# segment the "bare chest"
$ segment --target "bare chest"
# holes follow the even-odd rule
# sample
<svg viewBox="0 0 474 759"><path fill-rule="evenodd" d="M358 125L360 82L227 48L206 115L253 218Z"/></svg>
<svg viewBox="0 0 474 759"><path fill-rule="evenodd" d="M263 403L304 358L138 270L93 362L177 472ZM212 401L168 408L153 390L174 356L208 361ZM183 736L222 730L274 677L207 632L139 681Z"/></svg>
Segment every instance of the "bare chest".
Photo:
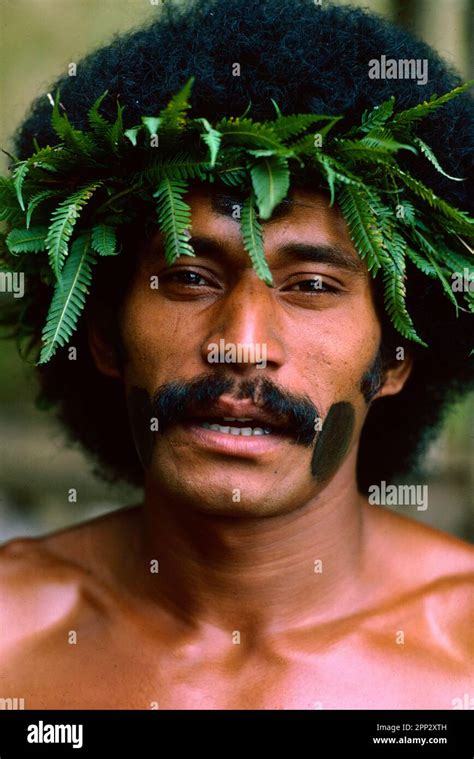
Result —
<svg viewBox="0 0 474 759"><path fill-rule="evenodd" d="M277 650L271 647L256 649L231 642L225 651L221 643L212 651L197 642L182 643L165 638L151 639L148 633L141 636L116 621L115 625L95 625L93 630L58 628L4 656L0 662L1 698L23 699L25 709L59 708L72 709L310 709L450 709L469 687L468 676L461 666L433 655L428 643L424 650L381 637L375 641L357 631L332 641L315 639L313 644Z"/></svg>

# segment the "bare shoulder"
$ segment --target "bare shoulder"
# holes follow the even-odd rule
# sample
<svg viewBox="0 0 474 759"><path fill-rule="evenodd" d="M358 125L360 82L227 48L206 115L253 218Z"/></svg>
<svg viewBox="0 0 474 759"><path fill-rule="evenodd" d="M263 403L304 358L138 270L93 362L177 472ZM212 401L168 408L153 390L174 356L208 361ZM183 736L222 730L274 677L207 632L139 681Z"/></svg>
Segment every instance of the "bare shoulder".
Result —
<svg viewBox="0 0 474 759"><path fill-rule="evenodd" d="M371 543L377 553L388 558L402 576L406 572L407 576L416 577L422 582L428 582L450 577L474 575L474 546L469 543L443 531L419 522L414 519L391 511L384 507L367 505L370 525Z"/></svg>
<svg viewBox="0 0 474 759"><path fill-rule="evenodd" d="M0 636L0 650L2 654L11 646L52 627L67 614L77 601L80 583L77 569L58 559L47 549L44 539L38 538L17 538L10 541L0 547L0 616L2 620L2 628Z"/></svg>
<svg viewBox="0 0 474 759"><path fill-rule="evenodd" d="M27 570L31 565L40 563L42 570L48 567L59 571L74 567L91 572L94 554L101 548L103 552L107 545L113 544L118 528L136 507L130 507L126 509L120 509L38 537L22 537L14 538L0 545L0 580L3 573L14 574L19 570Z"/></svg>
<svg viewBox="0 0 474 759"><path fill-rule="evenodd" d="M105 578L107 569L113 570L115 563L115 557L119 556L122 563L125 544L131 550L137 531L137 517L141 507L136 505L116 510L83 522L75 526L54 532L44 537L44 547L59 560L75 565L93 576Z"/></svg>
<svg viewBox="0 0 474 759"><path fill-rule="evenodd" d="M32 586L36 589L44 583L48 584L52 581L64 580L69 574L68 562L59 560L48 548L48 537L18 537L10 540L0 546L0 586L3 593L25 591Z"/></svg>
<svg viewBox="0 0 474 759"><path fill-rule="evenodd" d="M3 621L0 636L0 655L11 646L46 632L83 606L86 598L106 596L106 570L100 568L107 567L106 557L113 549L117 524L124 516L115 512L66 529L40 537L15 538L0 546L0 617ZM99 558L102 554L103 563Z"/></svg>
<svg viewBox="0 0 474 759"><path fill-rule="evenodd" d="M427 646L434 652L443 649L449 658L460 663L462 669L468 666L471 674L474 666L472 655L474 648L474 548L471 544L438 530L377 506L370 529L373 533L372 543L376 562L382 569L383 583L389 590L393 603L387 605L388 618L411 619L421 646Z"/></svg>

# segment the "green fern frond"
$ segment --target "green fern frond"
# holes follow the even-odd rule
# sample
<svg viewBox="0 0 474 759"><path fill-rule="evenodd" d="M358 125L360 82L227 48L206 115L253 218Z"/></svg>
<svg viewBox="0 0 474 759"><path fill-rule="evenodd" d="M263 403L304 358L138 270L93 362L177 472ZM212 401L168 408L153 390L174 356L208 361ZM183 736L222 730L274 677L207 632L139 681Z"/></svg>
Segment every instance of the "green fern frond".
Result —
<svg viewBox="0 0 474 759"><path fill-rule="evenodd" d="M190 123L200 125L201 123L204 128L204 132L201 133L201 138L205 143L209 149L210 163L211 168L215 167L221 143L221 133L212 127L208 120L204 118L197 118Z"/></svg>
<svg viewBox="0 0 474 759"><path fill-rule="evenodd" d="M210 168L210 163L205 161L189 152L182 151L169 156L165 160L161 159L152 161L150 165L143 171L135 177L134 182L143 182L155 184L159 182L165 175L170 179L186 181L191 180L205 180Z"/></svg>
<svg viewBox="0 0 474 759"><path fill-rule="evenodd" d="M461 272L466 267L470 267L474 266L474 259L473 255L454 250L453 247L447 245L441 236L436 236L434 239L434 245L438 255L438 260L442 262L445 267L457 272Z"/></svg>
<svg viewBox="0 0 474 759"><path fill-rule="evenodd" d="M23 215L21 210L16 192L11 178L0 177L0 220L14 224L22 222Z"/></svg>
<svg viewBox="0 0 474 759"><path fill-rule="evenodd" d="M347 170L345 166L341 164L331 156L322 152L315 152L313 159L315 164L317 164L327 182L330 192L330 206L333 206L335 199L335 191L337 183L351 185L362 188L364 183L353 174Z"/></svg>
<svg viewBox="0 0 474 759"><path fill-rule="evenodd" d="M61 114L59 110L59 101L60 93L58 89L55 99L53 108L51 124L54 130L67 147L74 151L84 155L89 156L93 154L96 148L96 144L92 136L74 128L71 124L66 113Z"/></svg>
<svg viewBox="0 0 474 759"><path fill-rule="evenodd" d="M125 106L121 106L117 101L117 114L116 119L113 125L107 130L106 136L111 146L113 151L116 153L119 145L124 136L123 125L123 116L122 116Z"/></svg>
<svg viewBox="0 0 474 759"><path fill-rule="evenodd" d="M414 238L418 243L431 265L435 270L438 277L446 294L455 307L457 314L459 306L449 282L448 282L436 260L438 256L438 251L433 247L428 239L417 229L413 229L412 234Z"/></svg>
<svg viewBox="0 0 474 759"><path fill-rule="evenodd" d="M395 101L395 97L391 96L390 98L376 106L369 112L365 111L362 116L360 125L354 130L368 133L373 130L380 129L387 121L391 117L393 113Z"/></svg>
<svg viewBox="0 0 474 759"><path fill-rule="evenodd" d="M253 148L247 148L240 145L234 145L228 144L224 149L220 150L216 164L215 170L216 174L223 170L239 168L247 169L247 160L249 152Z"/></svg>
<svg viewBox="0 0 474 759"><path fill-rule="evenodd" d="M412 320L407 310L406 303L406 256L410 255L407 243L397 232L387 217L382 224L383 228L391 227L389 234L385 239L385 245L390 254L390 264L384 263L383 270L384 292L384 302L387 313L393 325L402 336L426 347L426 343L420 338L416 331Z"/></svg>
<svg viewBox="0 0 474 759"><path fill-rule="evenodd" d="M133 146L137 146L137 137L142 128L142 126L135 126L137 127L130 128L124 131L124 137L126 137L131 142Z"/></svg>
<svg viewBox="0 0 474 759"><path fill-rule="evenodd" d="M383 248L384 254L381 258L382 268L390 270L396 270L400 276L405 277L407 249L408 245L404 236L399 232L399 228L395 221L392 209L384 204L380 196L372 189L366 191L369 196L370 202L376 215L383 242Z"/></svg>
<svg viewBox="0 0 474 759"><path fill-rule="evenodd" d="M399 234L394 226L392 217L387 215L387 217L381 220L381 225L382 235L384 239L384 248L392 260L394 265L400 274L404 274L406 267L406 252L407 244L404 238Z"/></svg>
<svg viewBox="0 0 474 759"><path fill-rule="evenodd" d="M116 229L114 226L103 224L97 224L92 227L91 245L93 249L102 256L114 256L119 252L117 248Z"/></svg>
<svg viewBox="0 0 474 759"><path fill-rule="evenodd" d="M51 222L46 242L46 246L49 252L50 266L58 279L65 259L68 253L68 243L73 231L75 225L82 209L102 182L96 182L92 184L82 188L61 202L51 216Z"/></svg>
<svg viewBox="0 0 474 759"><path fill-rule="evenodd" d="M394 211L397 219L400 219L401 222L408 226L414 225L416 221L416 213L414 205L409 201L404 198L400 198L398 204L403 210L400 216L396 208Z"/></svg>
<svg viewBox="0 0 474 759"><path fill-rule="evenodd" d="M422 256L414 249L409 246L407 246L406 250L407 256L421 272L428 276L432 278L437 278L437 273L435 269L429 261L428 261Z"/></svg>
<svg viewBox="0 0 474 759"><path fill-rule="evenodd" d="M311 132L289 146L292 156L308 155L312 156L316 152L322 151L319 145L320 140L323 143L329 133L340 120L343 117L331 117L331 120L324 126L320 128L315 132Z"/></svg>
<svg viewBox="0 0 474 759"><path fill-rule="evenodd" d="M422 140L418 137L414 137L413 141L419 147L422 152L426 157L433 165L437 170L440 173L446 177L454 181L464 181L464 178L454 177L446 173L440 165L438 160L434 154L431 148Z"/></svg>
<svg viewBox="0 0 474 759"><path fill-rule="evenodd" d="M442 199L437 196L432 190L406 172L395 166L394 171L399 178L405 183L414 194L421 198L433 208L440 211L451 223L457 231L470 237L474 236L474 220L470 218L467 213L459 210Z"/></svg>
<svg viewBox="0 0 474 759"><path fill-rule="evenodd" d="M237 167L232 169L232 168L223 170L218 172L218 176L221 181L228 186L233 188L242 189L245 187L247 179L247 171L242 167Z"/></svg>
<svg viewBox="0 0 474 759"><path fill-rule="evenodd" d="M386 151L390 153L395 153L401 150L408 150L416 155L417 151L416 148L409 144L400 142L394 139L389 129L373 129L359 141L361 144L371 148L378 148Z"/></svg>
<svg viewBox="0 0 474 759"><path fill-rule="evenodd" d="M27 229L30 227L31 219L33 213L36 208L44 201L58 196L59 191L49 190L42 190L31 197L28 203L26 217L26 225Z"/></svg>
<svg viewBox="0 0 474 759"><path fill-rule="evenodd" d="M334 206L335 200L335 195L337 174L331 165L330 161L327 160L327 156L321 153L317 159L329 189L330 193L330 207Z"/></svg>
<svg viewBox="0 0 474 759"><path fill-rule="evenodd" d="M274 134L281 140L286 140L302 133L315 123L323 121L332 121L334 117L330 116L311 114L295 114L287 116L281 116L274 121L267 121L263 122L263 127L271 129Z"/></svg>
<svg viewBox="0 0 474 759"><path fill-rule="evenodd" d="M430 99L410 108L395 114L391 121L391 126L397 129L404 127L411 126L420 119L424 118L440 107L469 89L474 83L473 79L439 97L433 94Z"/></svg>
<svg viewBox="0 0 474 759"><path fill-rule="evenodd" d="M274 107L276 113L276 117L279 118L283 116L283 115L280 108L277 103L272 97L271 100L271 101Z"/></svg>
<svg viewBox="0 0 474 759"><path fill-rule="evenodd" d="M257 217L254 195L252 191L243 204L240 220L240 225L244 248L248 252L254 268L259 278L263 280L267 285L273 285L273 280L272 275L267 263L264 251L262 227Z"/></svg>
<svg viewBox="0 0 474 759"><path fill-rule="evenodd" d="M154 136L158 133L161 122L161 117L156 117L142 116L142 123L145 128L150 136ZM136 129L138 132L138 126Z"/></svg>
<svg viewBox="0 0 474 759"><path fill-rule="evenodd" d="M343 215L348 225L351 238L358 252L362 259L367 259L368 269L374 276L381 266L390 267L393 263L384 248L384 243L377 218L369 202L367 197L361 189L346 185L339 188L337 192L337 198Z"/></svg>
<svg viewBox="0 0 474 759"><path fill-rule="evenodd" d="M167 130L182 130L186 124L186 112L191 107L189 101L195 77L191 76L187 81L183 88L177 94L172 97L166 107L159 113L160 125L160 129Z"/></svg>
<svg viewBox="0 0 474 759"><path fill-rule="evenodd" d="M232 118L225 118L218 122L216 128L221 134L222 146L235 145L241 145L252 148L272 149L276 153L285 154L289 151L285 146L271 129L249 119Z"/></svg>
<svg viewBox="0 0 474 759"><path fill-rule="evenodd" d="M53 148L48 146L39 150L32 156L26 160L18 163L13 170L12 175L13 183L21 209L24 211L25 207L22 190L23 190L23 185L28 174L32 169L35 170L39 168L45 169L53 172L57 170L55 163L58 157L58 148Z"/></svg>
<svg viewBox="0 0 474 759"><path fill-rule="evenodd" d="M339 160L345 161L350 166L356 163L361 162L373 164L379 164L387 166L396 166L396 162L394 156L384 148L374 146L370 146L360 141L341 139L336 139L334 143L335 150Z"/></svg>
<svg viewBox="0 0 474 759"><path fill-rule="evenodd" d="M191 223L191 211L189 205L182 199L188 189L188 182L174 179L165 176L160 182L158 188L153 196L157 198L157 211L160 230L164 236L165 259L168 264L172 264L181 255L196 255L188 242Z"/></svg>
<svg viewBox="0 0 474 759"><path fill-rule="evenodd" d="M92 131L100 138L105 139L108 132L111 127L110 122L101 115L99 111L101 105L110 90L106 89L103 94L98 97L88 112L87 116L89 125Z"/></svg>
<svg viewBox="0 0 474 759"><path fill-rule="evenodd" d="M36 253L46 250L46 239L48 232L48 228L44 226L28 229L12 229L6 238L6 243L11 253L15 255L22 253L32 252Z"/></svg>
<svg viewBox="0 0 474 759"><path fill-rule="evenodd" d="M22 186L28 172L30 168L31 164L29 160L24 161L19 163L15 168L12 174L14 185L19 203L22 210L24 211L25 209L24 201L22 195Z"/></svg>
<svg viewBox="0 0 474 759"><path fill-rule="evenodd" d="M427 345L419 336L416 331L412 320L406 308L406 288L404 279L404 275L399 272L396 266L393 264L383 269L384 293L384 302L387 313L393 325L402 336L427 348Z"/></svg>
<svg viewBox="0 0 474 759"><path fill-rule="evenodd" d="M290 178L289 173L288 163L285 158L278 156L262 157L251 165L250 171L254 190L259 210L259 214L262 219L269 219L275 207L286 197L289 187Z"/></svg>
<svg viewBox="0 0 474 759"><path fill-rule="evenodd" d="M51 125L57 135L60 139L64 139L66 131L71 128L68 119L60 113L59 109L60 95L60 90L58 89L55 94L53 107L51 119Z"/></svg>
<svg viewBox="0 0 474 759"><path fill-rule="evenodd" d="M96 259L95 254L91 247L90 234L86 233L75 239L71 247L71 252L62 272L60 279L56 284L51 304L48 313L45 327L42 334L42 349L40 355L39 364L47 363L55 353L58 347L63 346L68 342L75 329L84 306L92 279L92 267Z"/></svg>

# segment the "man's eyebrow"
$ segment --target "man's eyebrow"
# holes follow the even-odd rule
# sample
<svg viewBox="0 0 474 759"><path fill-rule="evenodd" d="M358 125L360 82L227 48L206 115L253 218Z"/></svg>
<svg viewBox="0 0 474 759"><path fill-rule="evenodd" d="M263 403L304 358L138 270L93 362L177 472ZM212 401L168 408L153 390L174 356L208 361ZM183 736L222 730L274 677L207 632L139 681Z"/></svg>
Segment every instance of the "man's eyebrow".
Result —
<svg viewBox="0 0 474 759"><path fill-rule="evenodd" d="M325 263L353 273L361 274L365 272L364 266L359 256L355 256L348 248L335 244L288 243L276 251L276 257L283 256L288 260L313 263ZM224 215L232 215L237 205L241 207L243 200L237 193L229 193L221 192L212 195L211 202L213 210ZM288 214L293 206L299 206L313 208L313 206L293 198L287 197L275 208L271 218L265 221L265 225L270 225L273 221L277 221ZM214 247L211 242L209 248Z"/></svg>
<svg viewBox="0 0 474 759"><path fill-rule="evenodd" d="M362 262L359 256L355 255L348 249L337 244L317 244L294 242L284 244L275 251L276 257L294 262L325 263L353 273L363 274L365 270Z"/></svg>
<svg viewBox="0 0 474 759"><path fill-rule="evenodd" d="M333 266L353 273L362 275L365 271L362 261L347 249L336 244L317 244L303 243L294 241L284 244L275 250L275 264L283 265L287 262L296 263L302 262L317 263L326 263ZM202 256L222 261L225 250L225 240L196 235L189 238L188 242L194 250L197 256Z"/></svg>

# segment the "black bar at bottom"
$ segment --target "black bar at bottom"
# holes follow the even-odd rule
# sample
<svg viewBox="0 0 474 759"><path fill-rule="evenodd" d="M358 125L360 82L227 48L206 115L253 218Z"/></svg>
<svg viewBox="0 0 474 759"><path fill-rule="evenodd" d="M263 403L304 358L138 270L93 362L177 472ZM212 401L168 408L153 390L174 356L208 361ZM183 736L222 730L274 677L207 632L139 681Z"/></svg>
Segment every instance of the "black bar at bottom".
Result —
<svg viewBox="0 0 474 759"><path fill-rule="evenodd" d="M474 716L470 710L448 711L246 711L35 711L0 711L0 759L26 759L30 757L105 757L112 756L145 759L183 750L204 752L211 756L220 756L239 749L248 753L255 738L262 739L266 758L270 750L284 750L289 744L291 757L310 753L310 757L355 756L408 756L472 759L474 755Z"/></svg>

